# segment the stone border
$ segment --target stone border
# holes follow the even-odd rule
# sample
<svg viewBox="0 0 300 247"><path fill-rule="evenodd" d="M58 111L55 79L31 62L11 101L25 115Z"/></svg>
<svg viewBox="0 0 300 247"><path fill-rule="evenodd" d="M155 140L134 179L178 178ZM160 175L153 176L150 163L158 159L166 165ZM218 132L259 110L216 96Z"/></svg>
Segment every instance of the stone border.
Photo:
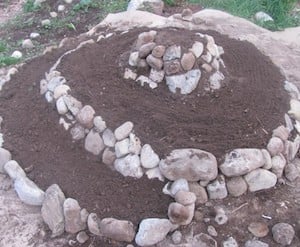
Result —
<svg viewBox="0 0 300 247"><path fill-rule="evenodd" d="M195 193L190 191L188 182L200 180L200 184L207 189L210 199L223 199L229 194L236 196L245 193L248 186L250 191L255 191L274 187L277 181L282 181L283 170L288 179L292 181L299 175L296 168L292 163L299 148L300 139L298 135L293 142L288 140L291 131L295 128L299 132L300 110L299 91L295 85L286 81L285 86L291 97L291 109L288 113L296 120L295 126L287 114L285 115L286 127L280 126L273 131L273 136L270 140L266 149L237 149L226 155L225 162L219 166L222 174L215 173L215 169L208 174L215 174L210 178L181 178L173 177L170 167L174 169L179 161L191 160L191 157L196 157L196 164L206 162L200 157L206 156L205 161L209 160L208 168L217 165L213 155L201 150L193 149L174 150L165 160L160 160L154 177L164 180L162 174L169 179L176 182L166 184L163 192L175 197L176 202L170 204L168 212L169 219L145 219L140 223L140 227L135 239L140 246L157 243L164 239L169 232L174 230L180 225L185 225L192 220L196 201ZM14 182L14 187L20 199L28 205L42 205L42 215L45 222L53 232L53 236L58 236L64 232L75 233L80 232L77 237L84 234L80 230L86 229L86 223L90 232L96 235L104 236L119 241L132 242L135 235L135 228L131 222L108 218L100 221L95 213L89 214L85 209L81 209L77 201L71 198L66 199L57 185L51 185L44 193L34 183L27 178L25 173L16 161L11 160L11 154L7 150L0 148L0 171L8 174ZM109 149L112 145L104 142L99 146L100 133L106 129L106 123L99 116L94 118L95 112L91 106L84 106L77 100L68 94L69 88L65 83L65 79L55 70L62 58L88 44L94 43L93 39L80 44L77 48L65 53L50 70L50 74L46 74L46 80L41 80L41 93L46 89L52 93L44 92L49 103L56 101L57 110L61 109L58 102L64 102L66 113L58 112L65 116L76 126L70 131L74 139L85 138L92 141L92 145L85 141L85 149L97 155L99 151L99 147ZM110 131L108 135L114 134L115 139L121 142L129 138L136 153L145 148L152 157L156 156L150 145L141 147L140 140L132 133L133 127L132 122L127 122L114 131ZM227 219L224 210L218 210L216 219ZM124 154L123 145L119 144L119 157ZM152 235L155 228L160 229L155 240ZM257 185L268 177L269 184L262 183L264 187ZM70 126L66 121L60 120L67 130ZM137 154L132 154L129 161L136 159ZM178 211L184 220L176 218ZM229 177L226 188L225 176ZM142 234L151 231L150 236ZM243 188L243 192L233 190ZM138 177L141 170L137 169ZM86 135L86 128L90 129ZM80 127L79 123L87 128ZM109 152L112 157L115 153ZM196 175L200 173L195 170ZM93 125L97 128L92 129Z"/></svg>

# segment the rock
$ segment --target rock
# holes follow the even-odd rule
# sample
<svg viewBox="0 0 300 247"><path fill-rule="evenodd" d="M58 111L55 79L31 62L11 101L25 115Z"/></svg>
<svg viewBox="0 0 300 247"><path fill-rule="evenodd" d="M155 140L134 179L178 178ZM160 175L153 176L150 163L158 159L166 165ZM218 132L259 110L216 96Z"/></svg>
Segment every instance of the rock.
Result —
<svg viewBox="0 0 300 247"><path fill-rule="evenodd" d="M174 202L170 204L168 210L168 216L170 220L173 224L184 225L186 225L190 223L191 222L187 222L190 217L190 212L188 208L188 207L176 202Z"/></svg>
<svg viewBox="0 0 300 247"><path fill-rule="evenodd" d="M284 246L289 245L291 244L295 234L294 228L289 224L285 223L277 223L279 224L275 224L272 228L272 232L273 238L275 241L275 242Z"/></svg>
<svg viewBox="0 0 300 247"><path fill-rule="evenodd" d="M129 152L133 154L140 154L142 148L141 146L141 142L140 140L135 134L131 133L129 135Z"/></svg>
<svg viewBox="0 0 300 247"><path fill-rule="evenodd" d="M238 243L237 242L233 237L229 237L227 240L223 241L223 247L239 247Z"/></svg>
<svg viewBox="0 0 300 247"><path fill-rule="evenodd" d="M51 25L51 21L49 19L45 19L41 21L41 23L42 27L47 28L49 28Z"/></svg>
<svg viewBox="0 0 300 247"><path fill-rule="evenodd" d="M40 94L42 95L46 93L48 89L47 86L48 82L44 79L43 78L40 82Z"/></svg>
<svg viewBox="0 0 300 247"><path fill-rule="evenodd" d="M282 125L273 130L273 134L272 135L273 137L277 137L281 139L282 141L286 141L288 139L289 135L289 133L290 133L288 129Z"/></svg>
<svg viewBox="0 0 300 247"><path fill-rule="evenodd" d="M210 247L217 247L217 242L210 236L206 234L202 233L199 234L194 236L192 242L192 247Z"/></svg>
<svg viewBox="0 0 300 247"><path fill-rule="evenodd" d="M252 222L248 227L249 232L251 232L254 236L259 238L267 236L269 232L269 229L267 224L263 222Z"/></svg>
<svg viewBox="0 0 300 247"><path fill-rule="evenodd" d="M299 101L295 99L291 99L290 104L290 108L291 108L288 112L289 115L293 118L298 121L300 121L300 101Z"/></svg>
<svg viewBox="0 0 300 247"><path fill-rule="evenodd" d="M135 238L135 242L140 246L147 246L156 244L163 240L173 227L172 223L167 219L149 218L145 219L143 219L140 224L139 227L137 234Z"/></svg>
<svg viewBox="0 0 300 247"><path fill-rule="evenodd" d="M68 109L64 101L63 97L61 97L57 99L56 104L57 112L61 115L65 115L68 111Z"/></svg>
<svg viewBox="0 0 300 247"><path fill-rule="evenodd" d="M216 90L220 89L222 85L221 82L221 81L225 79L225 77L222 72L218 71L217 71L209 77L210 87L211 90Z"/></svg>
<svg viewBox="0 0 300 247"><path fill-rule="evenodd" d="M129 154L129 146L130 142L129 138L127 138L121 141L117 142L116 141L115 147L115 151L117 159L118 158L122 157L128 154Z"/></svg>
<svg viewBox="0 0 300 247"><path fill-rule="evenodd" d="M182 240L182 234L181 232L177 230L177 231L174 232L171 236L172 242L175 244L180 244Z"/></svg>
<svg viewBox="0 0 300 247"><path fill-rule="evenodd" d="M238 176L244 175L264 165L264 157L262 153L259 149L251 149L245 148L247 149L236 149L231 152L228 154L226 154L224 163L220 166L220 170L221 170L223 174L229 177Z"/></svg>
<svg viewBox="0 0 300 247"><path fill-rule="evenodd" d="M195 203L196 207L201 205L202 204L206 203L208 200L208 196L206 190L196 182L192 182L188 185L191 193L192 191L196 196L196 201Z"/></svg>
<svg viewBox="0 0 300 247"><path fill-rule="evenodd" d="M11 55L12 58L18 59L22 58L23 54L19 51L15 50L17 51L14 51Z"/></svg>
<svg viewBox="0 0 300 247"><path fill-rule="evenodd" d="M145 173L148 178L148 179L152 179L156 178L163 182L164 182L165 178L164 177L161 173L159 168L157 167L150 169L145 172L147 173Z"/></svg>
<svg viewBox="0 0 300 247"><path fill-rule="evenodd" d="M76 116L76 119L82 126L87 128L90 129L93 127L93 123L95 111L94 110L91 106L87 105L80 109Z"/></svg>
<svg viewBox="0 0 300 247"><path fill-rule="evenodd" d="M20 200L26 204L31 205L39 206L42 205L44 198L44 194L45 194L36 184L26 177L18 177L14 182L14 188L16 191Z"/></svg>
<svg viewBox="0 0 300 247"><path fill-rule="evenodd" d="M102 139L98 133L93 130L91 130L86 137L85 140L84 146L87 151L92 153L95 155L99 155L105 147L105 146Z"/></svg>
<svg viewBox="0 0 300 247"><path fill-rule="evenodd" d="M48 91L45 93L45 97L48 103L52 103L54 101L53 94L52 92Z"/></svg>
<svg viewBox="0 0 300 247"><path fill-rule="evenodd" d="M69 198L68 198L64 201L63 208L64 215L65 221L65 230L66 232L74 234L85 229L86 227L86 225L83 221L82 223L81 214L81 209L78 203L75 199Z"/></svg>
<svg viewBox="0 0 300 247"><path fill-rule="evenodd" d="M154 47L152 51L152 55L157 58L162 58L164 54L166 49L165 46L161 45L158 45Z"/></svg>
<svg viewBox="0 0 300 247"><path fill-rule="evenodd" d="M205 62L209 64L209 62L210 64L212 60L212 56L208 51L207 53L202 55L201 57Z"/></svg>
<svg viewBox="0 0 300 247"><path fill-rule="evenodd" d="M162 15L163 13L164 5L164 1L160 0L152 1L154 0L147 0L149 1L144 1L143 4L144 7L141 10L147 11L153 13L157 15Z"/></svg>
<svg viewBox="0 0 300 247"><path fill-rule="evenodd" d="M65 6L63 5L58 5L57 9L59 13L60 12L63 12L65 10Z"/></svg>
<svg viewBox="0 0 300 247"><path fill-rule="evenodd" d="M108 148L106 148L103 153L102 156L102 162L107 165L111 167L114 163L115 159L116 161L116 157L115 153Z"/></svg>
<svg viewBox="0 0 300 247"><path fill-rule="evenodd" d="M114 147L116 142L116 139L114 134L111 130L107 128L103 133L102 136L104 144L109 147Z"/></svg>
<svg viewBox="0 0 300 247"><path fill-rule="evenodd" d="M56 70L51 70L48 74L47 72L45 73L46 79L47 81L51 81L53 78L61 76L61 72L60 72Z"/></svg>
<svg viewBox="0 0 300 247"><path fill-rule="evenodd" d="M129 68L125 68L124 77L124 79L127 79L136 80L137 76L137 74L130 69Z"/></svg>
<svg viewBox="0 0 300 247"><path fill-rule="evenodd" d="M62 96L67 95L70 90L71 90L69 86L64 84L62 85L60 85L55 88L54 91L53 95L54 99L57 99L61 97ZM65 102L64 103L65 105Z"/></svg>
<svg viewBox="0 0 300 247"><path fill-rule="evenodd" d="M245 243L245 247L269 247L269 246L268 244L258 240L252 239L254 240L249 240Z"/></svg>
<svg viewBox="0 0 300 247"><path fill-rule="evenodd" d="M5 149L0 147L0 173L4 173L5 172L4 167L7 162L11 160L12 157L10 152L9 151Z"/></svg>
<svg viewBox="0 0 300 247"><path fill-rule="evenodd" d="M276 178L281 178L283 174L284 168L286 164L286 161L282 154L278 155L277 155L272 158L272 169L271 169L273 173L278 177Z"/></svg>
<svg viewBox="0 0 300 247"><path fill-rule="evenodd" d="M230 195L235 196L233 197L238 197L247 192L247 184L243 177L234 177L227 180L227 189Z"/></svg>
<svg viewBox="0 0 300 247"><path fill-rule="evenodd" d="M153 168L157 166L158 166L160 160L158 155L157 155L149 144L145 144L142 148L141 153L141 165L145 168L149 168L147 169Z"/></svg>
<svg viewBox="0 0 300 247"><path fill-rule="evenodd" d="M195 57L192 52L187 52L189 53L184 53L181 59L181 64L182 68L186 71L191 70L193 68L196 61Z"/></svg>
<svg viewBox="0 0 300 247"><path fill-rule="evenodd" d="M146 59L139 59L137 65L138 68L149 68L149 66L147 62L146 63Z"/></svg>
<svg viewBox="0 0 300 247"><path fill-rule="evenodd" d="M129 61L128 62L130 66L136 67L138 65L139 57L139 52L131 52L129 57Z"/></svg>
<svg viewBox="0 0 300 247"><path fill-rule="evenodd" d="M142 75L140 76L135 80L138 82L140 82L141 86L145 86L143 85L148 84L151 89L157 88L158 85L147 77Z"/></svg>
<svg viewBox="0 0 300 247"><path fill-rule="evenodd" d="M177 149L172 151L170 155L165 159L160 161L159 166L161 171L164 176L170 180L175 180L180 178L184 178L189 181L197 181L201 180L210 181L216 178L218 173L217 166L217 162L215 156L207 152L197 149Z"/></svg>
<svg viewBox="0 0 300 247"><path fill-rule="evenodd" d="M77 115L82 108L82 103L70 95L66 95L64 96L63 97L63 98L70 112L75 116Z"/></svg>
<svg viewBox="0 0 300 247"><path fill-rule="evenodd" d="M215 181L207 185L207 189L208 193L210 199L222 199L226 198L228 194L225 182L225 177L222 175L220 175Z"/></svg>
<svg viewBox="0 0 300 247"><path fill-rule="evenodd" d="M75 125L72 129L71 127L70 133L72 137L73 140L79 140L84 138L85 136L85 129L80 125L79 124Z"/></svg>
<svg viewBox="0 0 300 247"><path fill-rule="evenodd" d="M191 50L197 59L198 58L202 55L204 49L204 45L201 42L197 41L195 42L194 43L191 49Z"/></svg>
<svg viewBox="0 0 300 247"><path fill-rule="evenodd" d="M136 49L138 49L143 45L147 43L153 42L157 33L156 31L152 30L148 32L144 32L140 34L139 35L137 41L135 45Z"/></svg>
<svg viewBox="0 0 300 247"><path fill-rule="evenodd" d="M64 84L65 82L66 84L66 79L64 77L60 76L55 76L57 77L54 77L50 80L49 81L47 85L48 90L52 92L53 93L56 87L57 87Z"/></svg>
<svg viewBox="0 0 300 247"><path fill-rule="evenodd" d="M272 17L266 13L262 11L258 12L255 14L255 19L260 22L266 22L270 21L272 22L274 21Z"/></svg>
<svg viewBox="0 0 300 247"><path fill-rule="evenodd" d="M166 76L166 81L170 91L174 93L176 93L176 88L179 88L181 94L188 94L192 92L197 86L201 76L201 71L198 69L194 70L191 70L186 73L182 75Z"/></svg>
<svg viewBox="0 0 300 247"><path fill-rule="evenodd" d="M211 225L209 225L207 229L207 231L210 236L217 237L218 235L217 231L216 231L215 227L214 227Z"/></svg>
<svg viewBox="0 0 300 247"><path fill-rule="evenodd" d="M279 154L283 152L284 150L284 146L283 142L280 138L276 137L272 137L269 142L267 146L268 151L270 152L271 156L274 156Z"/></svg>
<svg viewBox="0 0 300 247"><path fill-rule="evenodd" d="M89 237L86 233L87 232L82 231L78 233L76 237L76 240L81 244L82 244L88 241Z"/></svg>
<svg viewBox="0 0 300 247"><path fill-rule="evenodd" d="M150 54L150 55L147 56L146 60L149 66L154 69L159 70L161 70L163 66L163 62L162 59L154 57L154 56Z"/></svg>
<svg viewBox="0 0 300 247"><path fill-rule="evenodd" d="M294 164L290 163L286 165L284 169L285 176L288 180L292 182L297 179L300 175L300 173L296 166Z"/></svg>
<svg viewBox="0 0 300 247"><path fill-rule="evenodd" d="M89 231L93 234L98 236L102 236L100 229L100 225L99 227L100 221L98 217L95 213L90 213L92 214L89 214L87 222L88 228Z"/></svg>
<svg viewBox="0 0 300 247"><path fill-rule="evenodd" d="M178 191L175 195L175 200L176 202L181 204L185 206L192 204L196 202L196 196L193 192L189 192L182 190Z"/></svg>
<svg viewBox="0 0 300 247"><path fill-rule="evenodd" d="M264 166L261 168L266 169L268 170L272 168L272 161L270 153L265 149L261 149L264 159Z"/></svg>
<svg viewBox="0 0 300 247"><path fill-rule="evenodd" d="M13 181L19 178L25 178L26 176L26 175L24 171L20 166L15 160L11 160L7 162L6 162L4 166L4 170L9 176Z"/></svg>
<svg viewBox="0 0 300 247"><path fill-rule="evenodd" d="M72 0L64 0L65 3L70 4L74 1Z"/></svg>
<svg viewBox="0 0 300 247"><path fill-rule="evenodd" d="M164 70L165 74L169 76L172 75L176 74L182 71L181 67L180 62L177 58L176 60L166 61L164 63Z"/></svg>
<svg viewBox="0 0 300 247"><path fill-rule="evenodd" d="M133 129L133 125L134 126L132 122L128 121L126 122L117 128L114 132L116 139L119 141L124 139L127 138Z"/></svg>
<svg viewBox="0 0 300 247"><path fill-rule="evenodd" d="M101 232L105 237L110 238L117 241L128 242L132 242L135 236L135 232L134 225L129 221L125 221L119 220L112 218L105 218L101 220L100 224L100 228Z"/></svg>
<svg viewBox="0 0 300 247"><path fill-rule="evenodd" d="M277 181L277 178L275 174L267 170L263 169L257 169L253 171L252 171L244 177L249 187L249 191L253 192L257 191L271 188L275 186Z"/></svg>
<svg viewBox="0 0 300 247"><path fill-rule="evenodd" d="M222 207L217 206L216 208L215 206L215 211L216 215L215 218L215 222L219 225L223 225L227 223L228 222L228 218L225 211Z"/></svg>
<svg viewBox="0 0 300 247"><path fill-rule="evenodd" d="M57 12L53 11L54 12L50 12L50 16L53 18L56 18L58 16Z"/></svg>
<svg viewBox="0 0 300 247"><path fill-rule="evenodd" d="M150 42L150 43L145 44L140 47L139 52L139 58L146 58L152 51L156 44L154 42Z"/></svg>
<svg viewBox="0 0 300 247"><path fill-rule="evenodd" d="M212 67L217 71L219 71L220 67L220 63L218 59L214 58L211 64ZM222 73L219 73L218 75L220 79L217 81L219 81L218 85L219 84L221 85L220 81L226 78L225 77ZM211 86L215 84L213 83L211 83ZM212 80L213 82L213 79Z"/></svg>
<svg viewBox="0 0 300 247"><path fill-rule="evenodd" d="M300 146L300 142L299 137L295 137L297 138L292 142L287 140L286 142L285 140L285 148L284 153L283 153L287 160L287 161L291 161L294 160L298 152Z"/></svg>
<svg viewBox="0 0 300 247"><path fill-rule="evenodd" d="M157 83L159 83L163 81L165 74L164 70L160 70L160 71L153 69L151 69L149 77L149 79Z"/></svg>
<svg viewBox="0 0 300 247"><path fill-rule="evenodd" d="M118 159L115 160L114 165L115 169L124 176L128 176L137 178L141 178L143 176L143 172L141 167L140 164L140 160L138 155L134 155L130 154L126 156L126 157Z"/></svg>
<svg viewBox="0 0 300 247"><path fill-rule="evenodd" d="M173 46L169 46L166 50L164 55L163 58L164 61L168 61L176 59L180 59L181 57L181 47L176 45L171 45Z"/></svg>
<svg viewBox="0 0 300 247"><path fill-rule="evenodd" d="M178 179L171 184L171 188L170 189L171 196L175 197L176 193L179 191L187 191L187 192L189 191L189 187L188 183L186 179L181 179L183 178L179 179Z"/></svg>
<svg viewBox="0 0 300 247"><path fill-rule="evenodd" d="M52 232L52 237L56 237L59 236L64 233L65 227L64 215L63 210L63 206L65 199L64 193L62 192L60 188L57 184L53 184L47 189L45 193L45 197L42 205L41 212L44 221L48 226Z"/></svg>
<svg viewBox="0 0 300 247"><path fill-rule="evenodd" d="M34 44L32 43L31 39L25 39L22 43L22 48L25 49L30 49L34 48Z"/></svg>
<svg viewBox="0 0 300 247"><path fill-rule="evenodd" d="M100 133L104 131L106 128L106 123L102 118L101 116L96 116L95 118L94 116L93 123L96 131Z"/></svg>
<svg viewBox="0 0 300 247"><path fill-rule="evenodd" d="M218 47L214 42L214 41L212 42L208 42L207 44L207 48L206 46L208 53L209 53L214 57L218 58L220 57L219 55L219 51Z"/></svg>

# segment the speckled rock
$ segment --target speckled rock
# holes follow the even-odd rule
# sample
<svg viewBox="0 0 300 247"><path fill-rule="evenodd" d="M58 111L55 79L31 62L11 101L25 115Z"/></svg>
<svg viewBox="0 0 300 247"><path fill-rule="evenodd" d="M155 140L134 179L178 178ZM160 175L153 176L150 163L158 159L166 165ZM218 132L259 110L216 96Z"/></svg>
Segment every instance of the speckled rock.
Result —
<svg viewBox="0 0 300 247"><path fill-rule="evenodd" d="M94 155L98 155L102 152L105 147L105 146L102 139L98 133L93 130L91 130L86 137L84 145L85 149L89 152L93 153Z"/></svg>
<svg viewBox="0 0 300 247"><path fill-rule="evenodd" d="M292 242L295 234L295 230L294 229L290 224L284 223L277 223L279 224L275 224L272 228L272 232L273 238L277 243L282 245L285 246L290 245Z"/></svg>
<svg viewBox="0 0 300 247"><path fill-rule="evenodd" d="M200 206L202 204L206 203L208 200L208 196L206 191L205 188L200 185L196 182L191 182L190 184L189 182L189 187L190 191L194 193L196 196L196 203L195 201L196 206Z"/></svg>
<svg viewBox="0 0 300 247"><path fill-rule="evenodd" d="M116 159L114 163L114 168L124 176L128 176L137 178L141 178L143 176L143 172L140 164L140 160L138 155L134 155L130 154L122 158Z"/></svg>
<svg viewBox="0 0 300 247"><path fill-rule="evenodd" d="M116 129L115 129L114 133L117 140L119 141L124 139L127 138L133 129L133 125L134 126L132 122L128 121L124 123Z"/></svg>
<svg viewBox="0 0 300 247"><path fill-rule="evenodd" d="M257 169L253 171L252 171L248 174L244 176L245 179L249 187L249 191L253 192L257 191L271 188L275 186L277 181L277 176L273 173L267 170L263 169Z"/></svg>
<svg viewBox="0 0 300 247"><path fill-rule="evenodd" d="M269 231L268 225L266 223L262 222L252 222L248 227L249 232L250 232L256 237L264 237L268 235Z"/></svg>
<svg viewBox="0 0 300 247"><path fill-rule="evenodd" d="M4 166L4 170L9 176L13 181L19 178L26 177L26 175L24 171L20 166L15 160L11 160L7 162L6 163Z"/></svg>
<svg viewBox="0 0 300 247"><path fill-rule="evenodd" d="M227 189L230 195L235 196L233 197L238 197L247 192L247 184L243 177L232 177L227 180Z"/></svg>
<svg viewBox="0 0 300 247"><path fill-rule="evenodd" d="M73 234L83 230L86 228L86 223L82 221L81 214L81 209L78 203L75 199L69 198L68 198L64 201L63 208L64 215L65 221L65 231Z"/></svg>
<svg viewBox="0 0 300 247"><path fill-rule="evenodd" d="M80 109L76 116L76 120L84 127L91 129L93 127L93 123L95 111L94 110L91 106L87 105Z"/></svg>
<svg viewBox="0 0 300 247"><path fill-rule="evenodd" d="M278 137L272 137L269 141L268 145L267 146L268 151L270 152L271 156L274 156L279 154L283 152L284 150L284 145L282 140Z"/></svg>
<svg viewBox="0 0 300 247"><path fill-rule="evenodd" d="M283 155L282 154L278 154L280 155L277 155L273 157L272 158L272 167L271 171L278 177L276 178L281 178L283 174L284 169L286 164L286 161Z"/></svg>
<svg viewBox="0 0 300 247"><path fill-rule="evenodd" d="M225 177L222 175L220 175L216 180L211 183L207 185L207 191L210 199L222 199L226 198L228 194L225 181Z"/></svg>
<svg viewBox="0 0 300 247"><path fill-rule="evenodd" d="M196 199L196 195L192 192L189 192L181 190L179 191L175 194L175 201L185 206L195 203Z"/></svg>
<svg viewBox="0 0 300 247"><path fill-rule="evenodd" d="M145 168L149 168L147 169L153 168L157 166L158 166L160 160L158 155L157 155L149 144L146 144L142 147L141 152L141 165Z"/></svg>

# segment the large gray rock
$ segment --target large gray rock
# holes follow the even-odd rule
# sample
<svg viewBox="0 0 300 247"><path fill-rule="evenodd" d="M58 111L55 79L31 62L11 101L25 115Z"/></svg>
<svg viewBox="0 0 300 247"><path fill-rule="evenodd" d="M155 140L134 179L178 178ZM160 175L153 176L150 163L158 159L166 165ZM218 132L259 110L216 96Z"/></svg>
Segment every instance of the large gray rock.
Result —
<svg viewBox="0 0 300 247"><path fill-rule="evenodd" d="M164 55L163 58L164 61L168 61L181 58L181 47L176 45L171 45L173 46L169 46L166 50Z"/></svg>
<svg viewBox="0 0 300 247"><path fill-rule="evenodd" d="M116 142L115 147L116 158L117 157L119 158L124 156L128 154L129 154L130 150L129 152L130 139L128 138L125 139L121 141Z"/></svg>
<svg viewBox="0 0 300 247"><path fill-rule="evenodd" d="M124 176L128 176L137 178L141 178L143 175L143 173L140 162L140 159L138 155L134 155L130 154L126 156L127 157L117 159L115 160L114 165L115 169Z"/></svg>
<svg viewBox="0 0 300 247"><path fill-rule="evenodd" d="M7 150L3 148L0 148L0 173L4 173L5 172L4 167L5 164L10 160L11 160L12 157L10 152Z"/></svg>
<svg viewBox="0 0 300 247"><path fill-rule="evenodd" d="M191 49L191 50L195 56L197 58L198 58L202 55L204 48L204 47L203 43L202 43L198 41L194 42L194 43Z"/></svg>
<svg viewBox="0 0 300 247"><path fill-rule="evenodd" d="M245 179L249 187L249 190L252 192L271 188L275 186L277 181L277 176L273 173L267 170L263 169L257 169L244 176Z"/></svg>
<svg viewBox="0 0 300 247"><path fill-rule="evenodd" d="M223 174L229 177L238 176L244 175L258 168L263 166L265 161L262 153L261 150L257 149L236 149L226 155L224 163L220 166L220 170L221 170Z"/></svg>
<svg viewBox="0 0 300 247"><path fill-rule="evenodd" d="M93 127L93 121L95 112L93 108L91 106L87 105L80 109L76 116L77 121L84 127L90 129Z"/></svg>
<svg viewBox="0 0 300 247"><path fill-rule="evenodd" d="M91 130L86 137L85 140L84 146L87 151L92 153L95 155L99 155L105 147L105 146L102 139L98 133L93 130Z"/></svg>
<svg viewBox="0 0 300 247"><path fill-rule="evenodd" d="M211 183L207 185L207 191L210 199L222 199L226 198L228 194L226 186L225 179L223 175L220 175L216 180Z"/></svg>
<svg viewBox="0 0 300 247"><path fill-rule="evenodd" d="M73 234L83 230L86 228L86 223L82 221L81 213L81 209L78 203L75 199L69 198L68 198L64 201L63 208L64 215L65 221L65 231Z"/></svg>
<svg viewBox="0 0 300 247"><path fill-rule="evenodd" d="M16 180L18 178L26 177L26 175L24 171L20 166L15 160L10 160L4 165L4 169L5 171L9 176L12 180Z"/></svg>
<svg viewBox="0 0 300 247"><path fill-rule="evenodd" d="M100 229L100 220L96 214L94 213L90 213L92 214L89 214L87 222L88 228L88 229L91 233L95 235L100 236L102 235Z"/></svg>
<svg viewBox="0 0 300 247"><path fill-rule="evenodd" d="M172 151L170 155L159 163L159 167L163 175L170 180L175 180L181 178L183 178L189 181L197 181L201 180L210 181L216 178L217 174L218 174L217 163L215 156L208 152L197 149L178 149Z"/></svg>
<svg viewBox="0 0 300 247"><path fill-rule="evenodd" d="M149 218L141 221L137 234L135 238L135 242L140 246L147 246L156 244L161 241L163 240L173 227L173 224L167 219Z"/></svg>
<svg viewBox="0 0 300 247"><path fill-rule="evenodd" d="M122 140L128 137L132 130L133 130L133 126L134 126L132 122L128 121L124 123L120 126L114 131L115 136L118 141Z"/></svg>
<svg viewBox="0 0 300 247"><path fill-rule="evenodd" d="M132 222L128 221L119 220L112 218L105 218L101 220L100 225L100 230L102 235L117 241L128 242L132 242L135 236L135 228Z"/></svg>
<svg viewBox="0 0 300 247"><path fill-rule="evenodd" d="M45 194L36 184L26 177L20 177L15 180L14 184L14 188L16 191L20 199L25 203L31 205L39 206L42 205L44 198L44 194Z"/></svg>
<svg viewBox="0 0 300 247"><path fill-rule="evenodd" d="M70 133L72 137L73 140L79 140L84 138L85 136L85 129L79 124L75 124L75 126L71 128Z"/></svg>
<svg viewBox="0 0 300 247"><path fill-rule="evenodd" d="M61 235L64 232L65 226L63 210L63 204L65 200L65 197L59 186L55 184L52 184L45 192L45 197L42 205L41 212L44 221L48 226L52 232L52 237L56 237Z"/></svg>
<svg viewBox="0 0 300 247"><path fill-rule="evenodd" d="M157 155L149 144L146 144L142 147L141 152L141 165L145 168L149 168L147 169L153 168L157 166L158 166L160 160L158 155Z"/></svg>
<svg viewBox="0 0 300 247"><path fill-rule="evenodd" d="M284 223L277 223L279 224L275 224L272 228L272 231L273 239L279 244L283 246L286 246L291 244L293 240L295 234L295 230L294 229L290 224Z"/></svg>

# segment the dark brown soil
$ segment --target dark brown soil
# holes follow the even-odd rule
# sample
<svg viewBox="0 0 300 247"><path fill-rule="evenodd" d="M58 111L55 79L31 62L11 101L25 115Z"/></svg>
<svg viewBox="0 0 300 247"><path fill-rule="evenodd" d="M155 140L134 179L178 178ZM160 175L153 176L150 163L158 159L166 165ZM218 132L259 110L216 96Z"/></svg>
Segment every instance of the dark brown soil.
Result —
<svg viewBox="0 0 300 247"><path fill-rule="evenodd" d="M228 85L217 93L201 96L196 92L188 96L173 95L165 86L161 85L155 90L140 86L132 81L124 81L123 76L124 68L119 67L120 55L128 51L141 30L135 30L121 36L114 36L97 44L82 48L79 52L67 56L59 69L67 79L73 95L86 104L92 105L98 114L106 120L110 128L114 129L125 121L130 120L135 124L135 131L144 143L149 143L163 157L175 148L192 147L203 149L212 152L220 160L227 151L239 147L264 147L273 129L283 122L283 115L288 109L286 93L282 89L283 78L275 66L251 44L230 39L215 32L209 32L225 50L224 60L229 74ZM101 218L112 217L131 220L137 225L142 218L151 217L165 217L170 198L161 194L163 183L156 181L150 181L144 177L139 180L124 177L108 168L100 162L100 158L89 154L83 148L82 142L72 143L70 134L57 124L59 117L54 107L50 106L39 94L39 81L59 56L59 51L49 55L34 59L21 68L19 73L8 83L0 93L0 112L4 119L3 130L5 138L5 148L11 150L13 156L23 168L33 166L33 170L28 176L44 189L54 183L59 184L67 196L76 198L81 206L87 208L89 212L96 212ZM194 34L192 32L180 30L182 34L177 43L183 42ZM175 30L167 30L165 36L172 35ZM101 242L98 246L107 246ZM114 246L111 242L108 246Z"/></svg>

